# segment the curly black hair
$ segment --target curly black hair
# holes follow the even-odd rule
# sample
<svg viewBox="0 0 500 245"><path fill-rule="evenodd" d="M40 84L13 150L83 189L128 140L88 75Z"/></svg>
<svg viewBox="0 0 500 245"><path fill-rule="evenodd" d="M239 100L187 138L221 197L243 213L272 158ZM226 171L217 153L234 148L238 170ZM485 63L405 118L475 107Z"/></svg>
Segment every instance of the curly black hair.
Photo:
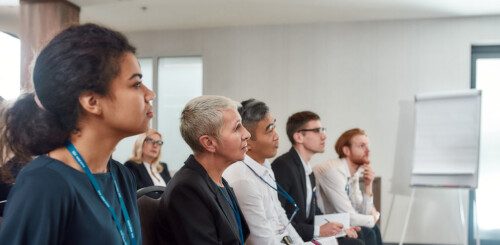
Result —
<svg viewBox="0 0 500 245"><path fill-rule="evenodd" d="M5 117L6 123L6 129L4 133L10 147L16 155L22 155L33 156L43 154L64 145L73 131L77 130L77 124L82 107L79 102L79 96L84 92L91 91L101 95L109 95L110 81L120 73L120 60L126 52L135 53L135 49L122 34L104 27L93 24L85 24L72 26L64 30L52 39L48 45L38 55L33 72L33 81L36 94L41 105L37 105L35 101L35 92L22 95L6 113Z"/></svg>

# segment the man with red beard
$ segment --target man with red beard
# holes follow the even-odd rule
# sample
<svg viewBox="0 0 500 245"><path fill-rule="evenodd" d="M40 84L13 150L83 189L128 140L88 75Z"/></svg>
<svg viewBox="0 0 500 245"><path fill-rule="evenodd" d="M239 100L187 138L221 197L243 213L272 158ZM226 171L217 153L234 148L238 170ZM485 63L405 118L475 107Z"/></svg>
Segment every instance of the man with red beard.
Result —
<svg viewBox="0 0 500 245"><path fill-rule="evenodd" d="M326 161L313 167L313 171L316 177L318 192L318 205L326 214L333 213L350 213L350 225L355 226L361 226L365 244L369 245L373 244L378 245L382 245L381 237L379 228L376 224L380 215L373 205L373 199L372 184L374 179L375 173L373 169L370 165L370 160L369 155L370 151L368 138L365 132L358 128L354 128L345 132L340 136L335 145L335 149L340 158ZM360 173L365 183L364 192L362 194L359 184Z"/></svg>
<svg viewBox="0 0 500 245"><path fill-rule="evenodd" d="M287 120L286 129L287 135L292 145L291 149L287 152L275 159L271 165L277 182L283 191L289 194L293 202L280 195L279 199L289 218L295 217L291 223L297 232L305 242L316 238L329 237L338 234L343 230L347 233L348 237L339 238L337 242L341 245L359 245L364 244L362 240L357 239L358 235L356 232L361 230L359 227L343 227L342 223L332 222L328 222L320 226L315 225L315 215L319 215L323 214L316 206L316 181L309 162L314 154L324 152L325 141L327 137L325 128L321 124L319 115L310 111L303 111L292 114Z"/></svg>

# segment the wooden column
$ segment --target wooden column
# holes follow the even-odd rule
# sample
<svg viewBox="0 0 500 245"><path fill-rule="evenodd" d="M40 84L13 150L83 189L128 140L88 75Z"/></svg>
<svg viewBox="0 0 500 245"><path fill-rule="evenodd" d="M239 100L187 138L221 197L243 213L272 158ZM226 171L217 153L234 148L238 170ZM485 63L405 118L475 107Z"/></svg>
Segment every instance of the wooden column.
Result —
<svg viewBox="0 0 500 245"><path fill-rule="evenodd" d="M20 29L21 51L21 90L28 92L33 91L32 72L35 57L48 42L59 32L70 25L79 23L79 16L80 8L77 6L65 0L20 0L21 27Z"/></svg>

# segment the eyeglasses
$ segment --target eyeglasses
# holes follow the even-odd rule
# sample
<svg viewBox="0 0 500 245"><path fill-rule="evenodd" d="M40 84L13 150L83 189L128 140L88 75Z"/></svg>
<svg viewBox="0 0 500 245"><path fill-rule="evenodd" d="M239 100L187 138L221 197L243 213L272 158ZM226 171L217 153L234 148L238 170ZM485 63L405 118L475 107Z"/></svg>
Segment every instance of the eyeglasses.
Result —
<svg viewBox="0 0 500 245"><path fill-rule="evenodd" d="M309 131L319 133L326 133L326 128L322 127L322 128L304 129L301 129L296 132L307 132Z"/></svg>
<svg viewBox="0 0 500 245"><path fill-rule="evenodd" d="M156 141L150 138L146 138L145 141L146 142L147 142L154 145L155 144L159 146L162 146L163 145L163 141L161 140Z"/></svg>

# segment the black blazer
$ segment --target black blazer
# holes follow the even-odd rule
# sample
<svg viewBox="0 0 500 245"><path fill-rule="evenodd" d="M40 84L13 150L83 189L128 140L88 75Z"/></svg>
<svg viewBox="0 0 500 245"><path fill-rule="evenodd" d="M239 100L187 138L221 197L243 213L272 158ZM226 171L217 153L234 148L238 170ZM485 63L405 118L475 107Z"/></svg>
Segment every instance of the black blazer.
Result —
<svg viewBox="0 0 500 245"><path fill-rule="evenodd" d="M313 238L314 230L314 216L323 213L317 208L316 201L316 197L313 192L310 215L306 218L306 196L307 196L305 172L299 156L296 150L292 147L289 152L286 153L275 159L271 165L277 181L294 200L300 209L294 218L292 224L304 241L309 241ZM289 218L294 212L295 208L291 202L281 195L279 195L279 199ZM314 190L315 186L315 179L314 174L310 175L311 186Z"/></svg>
<svg viewBox="0 0 500 245"><path fill-rule="evenodd" d="M124 165L129 169L130 169L134 176L136 180L137 184L137 189L140 189L145 187L152 186L154 185L153 181L150 176L144 164L138 164L132 161L127 161ZM167 184L170 181L171 177L168 168L166 164L162 162L159 163L163 166L163 170L160 174L160 175Z"/></svg>
<svg viewBox="0 0 500 245"><path fill-rule="evenodd" d="M209 176L206 171L195 159L192 154L185 162L185 165L177 172L169 183L161 198L157 216L158 230L158 240L163 244L216 244L235 245L242 244L238 227L234 213L223 195ZM239 205L237 205L241 219L243 233L245 241L249 234L249 229ZM232 196L236 199L232 188L228 188ZM228 186L226 180L221 180Z"/></svg>

